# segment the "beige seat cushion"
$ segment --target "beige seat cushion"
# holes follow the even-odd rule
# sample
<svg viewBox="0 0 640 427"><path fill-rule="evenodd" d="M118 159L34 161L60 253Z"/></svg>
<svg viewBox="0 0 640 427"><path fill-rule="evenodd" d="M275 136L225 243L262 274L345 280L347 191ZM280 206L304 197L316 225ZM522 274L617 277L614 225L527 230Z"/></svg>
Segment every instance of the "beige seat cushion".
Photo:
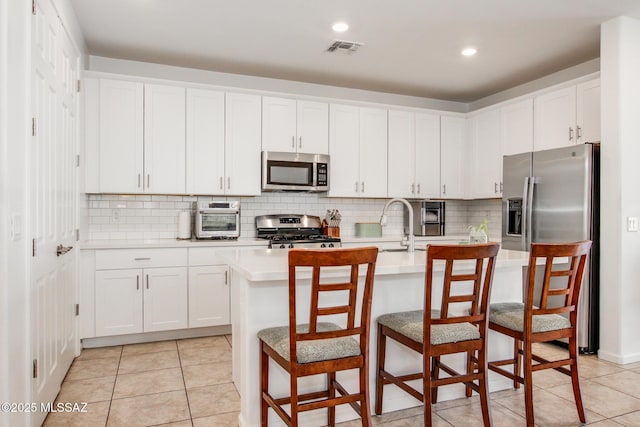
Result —
<svg viewBox="0 0 640 427"><path fill-rule="evenodd" d="M523 332L524 318L524 304L516 302L509 302L505 303L495 303L490 305L490 321L496 324L515 331ZM547 314L545 315L534 315L532 321L532 333L546 332L563 329L571 328L570 320L558 314Z"/></svg>
<svg viewBox="0 0 640 427"><path fill-rule="evenodd" d="M362 354L359 343L354 337L340 337L327 339L304 341L298 342L296 350L297 362L301 364L344 358ZM289 362L290 359L289 330L289 326L283 326L264 329L258 332L258 338L275 350L282 357ZM317 324L317 332L331 331L344 329L333 323L321 322ZM309 324L301 324L296 326L297 333L307 333L309 330Z"/></svg>
<svg viewBox="0 0 640 427"><path fill-rule="evenodd" d="M378 323L383 325L417 342L423 343L423 310L415 310L417 311L402 312L386 314L377 318ZM464 341L479 339L480 335L478 329L475 325L468 323L460 323L458 324L436 325L431 325L431 337L430 341L432 345L436 345ZM431 312L433 317L439 317L439 311L435 310Z"/></svg>

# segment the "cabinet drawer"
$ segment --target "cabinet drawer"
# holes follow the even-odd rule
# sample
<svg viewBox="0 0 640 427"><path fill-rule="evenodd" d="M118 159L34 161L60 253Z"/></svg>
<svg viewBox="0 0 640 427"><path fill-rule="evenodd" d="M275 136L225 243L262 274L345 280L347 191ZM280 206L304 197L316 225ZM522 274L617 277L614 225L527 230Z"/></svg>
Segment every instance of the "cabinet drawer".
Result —
<svg viewBox="0 0 640 427"><path fill-rule="evenodd" d="M186 266L188 258L186 248L163 248L161 249L128 249L106 250L97 250L95 256L96 270L160 267L177 267Z"/></svg>
<svg viewBox="0 0 640 427"><path fill-rule="evenodd" d="M221 249L219 248L205 247L207 248L189 248L189 266L196 266L213 265L226 264L220 260L217 254Z"/></svg>

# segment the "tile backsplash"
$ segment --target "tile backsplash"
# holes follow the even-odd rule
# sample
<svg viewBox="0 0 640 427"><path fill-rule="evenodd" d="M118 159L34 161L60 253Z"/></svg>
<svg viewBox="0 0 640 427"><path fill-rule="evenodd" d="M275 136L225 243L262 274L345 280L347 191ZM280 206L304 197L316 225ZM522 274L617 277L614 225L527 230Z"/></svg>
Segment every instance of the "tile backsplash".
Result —
<svg viewBox="0 0 640 427"><path fill-rule="evenodd" d="M323 217L328 209L337 209L342 213L341 232L342 237L355 236L355 222L378 222L383 208L388 199L365 199L329 198L320 194L294 193L271 193L253 197L185 196L141 195L106 195L92 194L87 196L88 231L83 236L91 240L102 239L147 239L176 238L178 229L178 215L181 211L192 210L194 201L225 200L241 200L241 238L255 238L255 216L260 215L282 213L308 214ZM488 199L468 201L446 201L445 231L447 235L460 235L467 234L466 228L470 225L480 224L485 217L489 220L489 237L500 238L501 216L501 199ZM403 226L403 205L395 204L388 209L388 223L383 229L383 236L401 236Z"/></svg>

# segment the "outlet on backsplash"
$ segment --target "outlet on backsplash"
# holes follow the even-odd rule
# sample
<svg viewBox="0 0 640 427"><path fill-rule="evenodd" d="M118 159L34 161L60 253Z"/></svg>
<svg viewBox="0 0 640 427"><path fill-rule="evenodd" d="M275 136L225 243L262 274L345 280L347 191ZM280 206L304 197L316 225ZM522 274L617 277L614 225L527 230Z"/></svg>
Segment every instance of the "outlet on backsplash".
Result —
<svg viewBox="0 0 640 427"><path fill-rule="evenodd" d="M111 221L109 221L113 224L119 224L122 222L121 218L121 214L119 209L113 209L111 215Z"/></svg>

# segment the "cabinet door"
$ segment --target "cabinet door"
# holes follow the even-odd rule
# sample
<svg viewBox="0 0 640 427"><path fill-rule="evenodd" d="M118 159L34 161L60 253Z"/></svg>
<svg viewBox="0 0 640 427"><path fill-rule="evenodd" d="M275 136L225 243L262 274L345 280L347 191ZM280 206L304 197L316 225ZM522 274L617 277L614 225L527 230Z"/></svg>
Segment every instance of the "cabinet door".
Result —
<svg viewBox="0 0 640 427"><path fill-rule="evenodd" d="M320 102L306 101L297 101L297 151L302 153L323 154L328 154L328 104Z"/></svg>
<svg viewBox="0 0 640 427"><path fill-rule="evenodd" d="M99 92L99 187L101 192L108 193L143 193L142 181L143 177L144 99L143 83L101 79Z"/></svg>
<svg viewBox="0 0 640 427"><path fill-rule="evenodd" d="M329 190L328 195L334 197L358 197L360 187L358 158L359 160L359 111L358 107L336 104L331 104L330 109L330 136L329 140L330 168Z"/></svg>
<svg viewBox="0 0 640 427"><path fill-rule="evenodd" d="M457 199L465 197L464 188L464 184L466 149L466 139L465 134L466 122L464 118L448 116L441 116L441 197Z"/></svg>
<svg viewBox="0 0 640 427"><path fill-rule="evenodd" d="M601 108L600 85L600 80L596 79L577 85L577 133L578 143L597 142L601 141Z"/></svg>
<svg viewBox="0 0 640 427"><path fill-rule="evenodd" d="M501 197L500 189L502 162L501 143L500 110L496 109L478 114L469 119L469 129L472 133L467 140L472 144L469 148L470 155L468 159L467 180L468 184L466 196L473 198L490 198Z"/></svg>
<svg viewBox="0 0 640 427"><path fill-rule="evenodd" d="M187 278L187 267L172 267L170 268L154 268L144 269L144 332L188 328L188 301Z"/></svg>
<svg viewBox="0 0 640 427"><path fill-rule="evenodd" d="M189 294L188 298L189 302L189 328L222 325L226 325L230 323L230 296L228 280L228 267L225 265L217 265L215 266L205 266L189 267L189 275L188 282Z"/></svg>
<svg viewBox="0 0 640 427"><path fill-rule="evenodd" d="M124 270L104 270L95 272L95 337L135 333L143 332L143 294L142 287L143 273L141 269L128 269Z"/></svg>
<svg viewBox="0 0 640 427"><path fill-rule="evenodd" d="M172 86L152 85L145 85L145 141L144 145L145 171L145 177L144 188L146 193L173 194L181 194L185 192L185 88Z"/></svg>
<svg viewBox="0 0 640 427"><path fill-rule="evenodd" d="M360 159L359 163L360 167L360 197L387 197L387 149L388 145L387 124L387 110L375 108L360 108L360 140L359 149Z"/></svg>
<svg viewBox="0 0 640 427"><path fill-rule="evenodd" d="M264 97L262 101L262 113L263 117L262 128L262 149L265 151L290 152L295 152L297 144L296 137L296 101L292 99L268 97Z"/></svg>
<svg viewBox="0 0 640 427"><path fill-rule="evenodd" d="M215 91L194 89L187 89L186 98L186 190L187 194L224 194L224 125L225 109L224 93Z"/></svg>
<svg viewBox="0 0 640 427"><path fill-rule="evenodd" d="M436 114L424 113L416 113L415 118L415 170L416 196L419 198L436 198L440 196L440 120L440 116ZM391 145L389 149L394 149Z"/></svg>
<svg viewBox="0 0 640 427"><path fill-rule="evenodd" d="M534 101L534 151L537 151L561 147L568 146L576 143L576 133L575 129L576 117L576 86L566 88L536 97Z"/></svg>
<svg viewBox="0 0 640 427"><path fill-rule="evenodd" d="M226 195L260 195L261 189L261 99L258 95L226 93L225 122L225 166L226 176L224 185Z"/></svg>
<svg viewBox="0 0 640 427"><path fill-rule="evenodd" d="M528 98L503 107L501 109L501 134L503 155L510 155L523 153L533 151L533 98Z"/></svg>
<svg viewBox="0 0 640 427"><path fill-rule="evenodd" d="M416 163L415 154L416 142L415 113L402 111L389 110L388 115L388 196L410 198L416 196L416 192L415 167Z"/></svg>

